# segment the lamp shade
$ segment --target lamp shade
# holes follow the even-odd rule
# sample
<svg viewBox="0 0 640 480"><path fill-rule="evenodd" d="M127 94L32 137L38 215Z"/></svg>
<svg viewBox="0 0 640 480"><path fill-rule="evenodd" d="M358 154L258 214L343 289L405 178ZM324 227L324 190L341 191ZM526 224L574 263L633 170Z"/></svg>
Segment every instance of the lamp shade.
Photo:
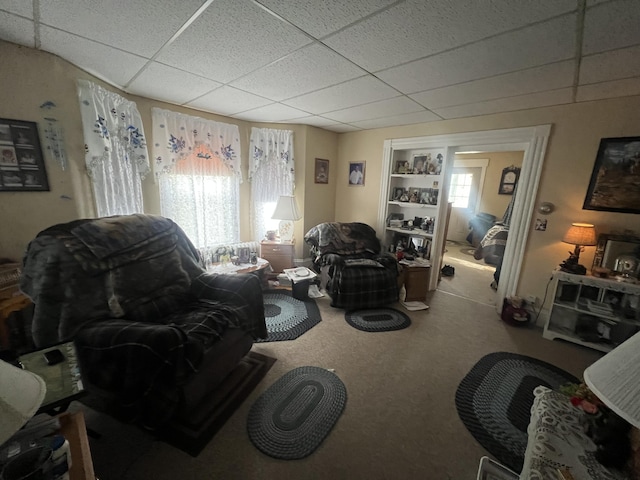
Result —
<svg viewBox="0 0 640 480"><path fill-rule="evenodd" d="M44 380L39 376L0 360L0 445L10 438L17 431L33 416L40 406L46 393L46 386Z"/></svg>
<svg viewBox="0 0 640 480"><path fill-rule="evenodd" d="M279 197L272 219L283 220L287 220L296 221L302 218L299 212L296 201L294 196L283 195Z"/></svg>
<svg viewBox="0 0 640 480"><path fill-rule="evenodd" d="M562 241L569 244L584 246L592 246L597 244L596 237L596 233L594 225L585 223L572 223L572 225L563 237Z"/></svg>
<svg viewBox="0 0 640 480"><path fill-rule="evenodd" d="M639 332L587 368L584 372L585 383L598 398L613 411L633 426L640 428L640 334Z"/></svg>

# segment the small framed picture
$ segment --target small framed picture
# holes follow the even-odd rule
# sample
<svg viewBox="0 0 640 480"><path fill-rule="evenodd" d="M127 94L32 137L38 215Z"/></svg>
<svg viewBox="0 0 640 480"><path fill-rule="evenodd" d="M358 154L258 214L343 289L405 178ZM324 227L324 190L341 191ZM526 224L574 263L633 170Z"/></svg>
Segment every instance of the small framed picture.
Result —
<svg viewBox="0 0 640 480"><path fill-rule="evenodd" d="M349 186L365 186L365 168L366 162L349 162Z"/></svg>
<svg viewBox="0 0 640 480"><path fill-rule="evenodd" d="M397 160L395 163L394 169L393 173L400 174L407 174L412 173L412 168L409 162L405 160Z"/></svg>
<svg viewBox="0 0 640 480"><path fill-rule="evenodd" d="M317 158L315 160L315 184L328 184L329 176L329 160Z"/></svg>
<svg viewBox="0 0 640 480"><path fill-rule="evenodd" d="M401 199L405 191L403 187L395 187L392 192L392 196L391 200L394 201L401 201Z"/></svg>

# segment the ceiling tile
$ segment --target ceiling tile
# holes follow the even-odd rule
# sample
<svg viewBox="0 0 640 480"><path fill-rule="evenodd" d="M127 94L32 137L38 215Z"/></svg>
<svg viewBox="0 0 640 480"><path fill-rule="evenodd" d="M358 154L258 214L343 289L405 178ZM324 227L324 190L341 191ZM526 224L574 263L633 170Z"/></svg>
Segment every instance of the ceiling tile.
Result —
<svg viewBox="0 0 640 480"><path fill-rule="evenodd" d="M315 92L283 101L282 103L317 114L321 114L327 112L363 104L394 97L398 95L397 91L380 81L370 76L356 79Z"/></svg>
<svg viewBox="0 0 640 480"><path fill-rule="evenodd" d="M228 82L268 64L311 42L309 38L298 30L277 19L249 0L218 0L211 5L176 41L169 45L156 59L161 62L224 83Z"/></svg>
<svg viewBox="0 0 640 480"><path fill-rule="evenodd" d="M421 111L424 109L420 105L408 98L403 96L399 96L390 99L326 113L322 116L341 122L349 123L358 121L391 116L399 114Z"/></svg>
<svg viewBox="0 0 640 480"><path fill-rule="evenodd" d="M575 15L568 15L514 32L502 35L458 49L377 73L378 77L403 92L412 93L520 70L573 58L575 54Z"/></svg>
<svg viewBox="0 0 640 480"><path fill-rule="evenodd" d="M297 96L346 81L363 75L365 72L348 61L320 44L314 44L297 51L230 84L240 89L266 97L276 101Z"/></svg>
<svg viewBox="0 0 640 480"><path fill-rule="evenodd" d="M34 32L34 22L11 14L5 13L0 11L0 39L21 45L24 45L33 48L35 47Z"/></svg>
<svg viewBox="0 0 640 480"><path fill-rule="evenodd" d="M344 124L338 123L340 124L336 124L326 127L328 130L340 133L345 133L349 132L360 131L361 129L352 125Z"/></svg>
<svg viewBox="0 0 640 480"><path fill-rule="evenodd" d="M585 57L582 59L580 69L580 84L585 84L596 83L610 80L619 79L635 76L640 76L640 46L636 46L628 48L606 52Z"/></svg>
<svg viewBox="0 0 640 480"><path fill-rule="evenodd" d="M525 94L571 86L573 82L574 72L574 61L565 61L480 80L473 81L448 87L439 88L410 95L410 97L429 109L459 105Z"/></svg>
<svg viewBox="0 0 640 480"><path fill-rule="evenodd" d="M336 124L335 120L328 119L320 116L310 116L308 117L296 118L296 123L301 124L310 125L320 127L325 127L330 125L334 125Z"/></svg>
<svg viewBox="0 0 640 480"><path fill-rule="evenodd" d="M390 126L407 125L419 123L424 123L441 120L441 117L438 116L431 112L425 111L418 112L375 119L351 122L352 125L365 129L380 128Z"/></svg>
<svg viewBox="0 0 640 480"><path fill-rule="evenodd" d="M17 0L3 0L0 6L0 10L2 10L32 19L33 19L33 1Z"/></svg>
<svg viewBox="0 0 640 480"><path fill-rule="evenodd" d="M153 62L145 68L141 74L128 86L126 90L131 93L176 104L183 104L208 92L221 86L220 83L190 74L156 62Z"/></svg>
<svg viewBox="0 0 640 480"><path fill-rule="evenodd" d="M436 113L447 119L467 117L520 110L571 103L572 101L572 89L570 88L556 90L494 100L464 105L434 109Z"/></svg>
<svg viewBox="0 0 640 480"><path fill-rule="evenodd" d="M267 105L272 103L272 101L228 86L223 86L195 100L188 103L187 106L203 110L226 115L231 115Z"/></svg>
<svg viewBox="0 0 640 480"><path fill-rule="evenodd" d="M120 87L128 83L134 74L142 68L146 61L144 58L119 50L58 30L47 27L41 25L41 39L44 50L61 56L73 64L101 79Z"/></svg>
<svg viewBox="0 0 640 480"><path fill-rule="evenodd" d="M631 78L600 83L589 85L579 86L577 90L576 101L581 102L601 99L612 98L636 95L640 95L640 77Z"/></svg>
<svg viewBox="0 0 640 480"><path fill-rule="evenodd" d="M638 0L618 0L597 5L586 10L584 26L584 36L582 54L586 55L640 44L640 5Z"/></svg>
<svg viewBox="0 0 640 480"><path fill-rule="evenodd" d="M494 0L490 2L478 2L442 0L408 0L326 39L325 43L369 71L377 71L441 52L569 12L576 11L575 0L540 0L533 2L515 2L511 0Z"/></svg>
<svg viewBox="0 0 640 480"><path fill-rule="evenodd" d="M283 122L287 120L301 118L309 116L308 112L304 112L282 104L275 103L235 115L233 117L249 121L266 122Z"/></svg>
<svg viewBox="0 0 640 480"><path fill-rule="evenodd" d="M257 0L268 8L315 37L320 38L338 30L395 2L397 0L324 0L320 3L316 0L297 0L293 2L289 0Z"/></svg>
<svg viewBox="0 0 640 480"><path fill-rule="evenodd" d="M199 0L181 0L179 9L175 2L167 0L136 0L135 6L126 0L98 1L72 0L62 1L40 1L41 23L116 47L123 50L150 58L184 24L203 2Z"/></svg>

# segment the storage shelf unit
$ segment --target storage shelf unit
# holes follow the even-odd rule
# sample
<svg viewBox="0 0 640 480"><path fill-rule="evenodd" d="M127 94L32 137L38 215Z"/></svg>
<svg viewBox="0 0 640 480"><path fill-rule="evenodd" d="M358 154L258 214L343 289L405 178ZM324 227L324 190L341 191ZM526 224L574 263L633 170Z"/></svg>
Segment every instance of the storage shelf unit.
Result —
<svg viewBox="0 0 640 480"><path fill-rule="evenodd" d="M395 252L398 242L412 242L415 246L423 249L432 266L427 279L427 290L433 290L437 287L439 267L441 260L439 255L444 241L447 206L446 195L448 177L447 160L447 147L442 145L430 145L428 140L423 138L397 139L385 141L378 221L378 231L385 249L390 252ZM396 220L401 215L404 221L421 224L405 229L391 223L391 218ZM423 228L423 224L428 225L427 229Z"/></svg>
<svg viewBox="0 0 640 480"><path fill-rule="evenodd" d="M544 325L543 336L552 340L558 338L601 351L608 352L640 330L640 285L616 280L600 278L587 275L577 275L557 270L552 274L552 304Z"/></svg>

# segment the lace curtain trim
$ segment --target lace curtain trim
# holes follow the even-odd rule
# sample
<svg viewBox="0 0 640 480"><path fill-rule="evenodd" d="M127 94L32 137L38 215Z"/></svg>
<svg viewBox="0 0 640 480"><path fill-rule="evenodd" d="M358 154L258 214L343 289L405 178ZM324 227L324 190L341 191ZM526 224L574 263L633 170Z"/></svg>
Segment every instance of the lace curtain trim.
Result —
<svg viewBox="0 0 640 480"><path fill-rule="evenodd" d="M227 176L236 176L239 182L242 182L239 130L237 125L222 123L153 107L152 112L154 145L153 143L154 169L156 176L169 173Z"/></svg>

